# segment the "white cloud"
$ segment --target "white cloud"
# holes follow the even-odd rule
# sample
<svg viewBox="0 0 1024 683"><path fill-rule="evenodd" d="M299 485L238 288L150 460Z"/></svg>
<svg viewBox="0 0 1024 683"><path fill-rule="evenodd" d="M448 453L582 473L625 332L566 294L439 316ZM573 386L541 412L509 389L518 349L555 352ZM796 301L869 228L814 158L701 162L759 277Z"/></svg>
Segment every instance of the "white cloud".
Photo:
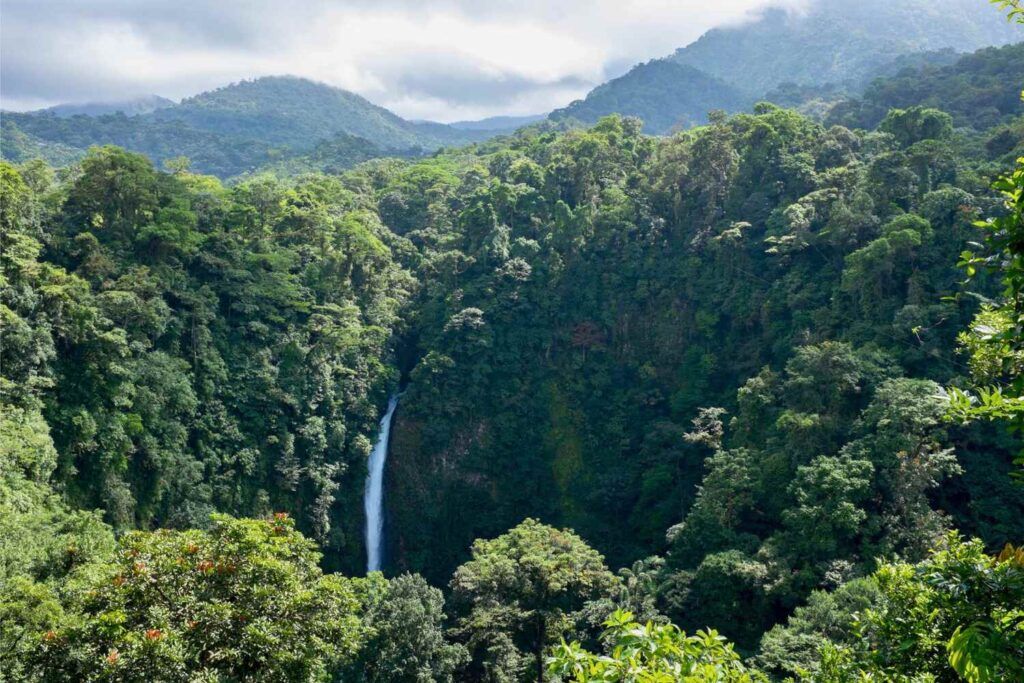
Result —
<svg viewBox="0 0 1024 683"><path fill-rule="evenodd" d="M739 20L769 0L444 0L418 3L413 0L273 2L269 0L189 2L136 0L5 0L0 39L0 104L11 109L59 102L110 99L149 92L179 98L236 80L271 74L296 74L352 90L404 116L447 121L493 115L539 113L563 105L635 63L662 56L692 41L711 26Z"/></svg>

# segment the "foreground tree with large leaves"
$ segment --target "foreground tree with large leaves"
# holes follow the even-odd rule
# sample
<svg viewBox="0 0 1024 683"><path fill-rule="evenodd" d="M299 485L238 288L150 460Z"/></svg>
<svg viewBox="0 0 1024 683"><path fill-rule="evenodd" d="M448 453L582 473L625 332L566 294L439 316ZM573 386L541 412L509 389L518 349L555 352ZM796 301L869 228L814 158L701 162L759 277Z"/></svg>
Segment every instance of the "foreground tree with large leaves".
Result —
<svg viewBox="0 0 1024 683"><path fill-rule="evenodd" d="M987 555L980 540L965 541L953 531L928 559L916 565L901 563L884 563L873 576L880 593L872 606L857 613L845 642L825 647L821 670L808 678L819 683L842 683L865 680L904 681L968 681L972 683L1024 680L1024 550L1008 546L996 556Z"/></svg>
<svg viewBox="0 0 1024 683"><path fill-rule="evenodd" d="M549 661L549 670L563 680L575 683L751 683L768 680L761 673L744 666L739 655L727 641L714 630L700 631L690 637L673 624L636 623L629 612L615 611L605 623L607 629L601 637L608 655L595 654L582 648L578 642L559 644Z"/></svg>

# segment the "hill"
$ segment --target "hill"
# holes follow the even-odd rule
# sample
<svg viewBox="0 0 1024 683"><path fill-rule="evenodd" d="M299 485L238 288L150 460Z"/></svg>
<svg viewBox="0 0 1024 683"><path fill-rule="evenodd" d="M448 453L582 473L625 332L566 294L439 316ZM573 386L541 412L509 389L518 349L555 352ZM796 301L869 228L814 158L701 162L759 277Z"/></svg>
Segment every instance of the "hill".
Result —
<svg viewBox="0 0 1024 683"><path fill-rule="evenodd" d="M667 60L653 60L645 64L638 65L626 74L595 88L586 97L552 113L549 118L556 120L573 118L590 124L613 112L643 119L645 132L657 134L667 133L677 127L686 127L705 122L709 111L718 109L736 111L746 108L752 101L735 88L695 68L678 64Z"/></svg>
<svg viewBox="0 0 1024 683"><path fill-rule="evenodd" d="M64 166L74 162L84 156L84 150L60 143L47 141L21 130L6 114L0 122L0 136L3 158L16 163L27 161L31 159L41 159L54 166Z"/></svg>
<svg viewBox="0 0 1024 683"><path fill-rule="evenodd" d="M511 131L543 120L547 117L541 113L536 115L512 116L497 116L476 120L452 122L449 126L460 130L475 131Z"/></svg>

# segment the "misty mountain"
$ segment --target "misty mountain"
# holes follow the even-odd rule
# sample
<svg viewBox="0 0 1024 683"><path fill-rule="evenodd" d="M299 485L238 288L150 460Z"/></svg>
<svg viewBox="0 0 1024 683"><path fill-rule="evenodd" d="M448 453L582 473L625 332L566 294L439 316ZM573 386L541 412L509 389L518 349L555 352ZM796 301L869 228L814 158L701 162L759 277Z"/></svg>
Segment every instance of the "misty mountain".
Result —
<svg viewBox="0 0 1024 683"><path fill-rule="evenodd" d="M514 116L495 116L477 120L451 122L449 126L458 130L499 132L512 131L523 126L532 124L545 119L547 115L541 114L534 115Z"/></svg>
<svg viewBox="0 0 1024 683"><path fill-rule="evenodd" d="M149 113L176 105L174 101L157 95L146 95L137 97L117 100L60 104L41 110L62 117L69 117L78 115L95 116L120 113L130 116Z"/></svg>
<svg viewBox="0 0 1024 683"><path fill-rule="evenodd" d="M985 3L974 0L905 0L897 3L887 0L814 0L805 12L769 9L756 21L738 26L712 29L693 43L676 51L670 60L700 69L754 96L759 96L785 82L812 85L862 82L899 55L952 48L962 53L1019 40L1019 31Z"/></svg>
<svg viewBox="0 0 1024 683"><path fill-rule="evenodd" d="M666 133L672 129L702 123L710 110L740 111L773 90L773 98L805 100L811 89L831 98L861 91L874 77L893 75L908 67L923 65L947 66L960 53L991 45L1000 45L1019 39L1019 32L983 3L972 0L910 0L898 3L875 0L815 0L805 12L771 7L754 20L738 26L715 28L669 57L638 65L624 75L595 88L587 97L553 113L552 119L576 118L587 123L612 112L638 116L645 121L645 133Z"/></svg>
<svg viewBox="0 0 1024 683"><path fill-rule="evenodd" d="M617 113L642 118L646 133L661 134L670 132L675 128L685 128L705 122L708 111L721 109L732 112L746 108L753 101L736 88L695 68L662 59L649 62L635 67L625 75L597 87L583 100L578 100L550 115L553 120L575 119L589 124L608 114Z"/></svg>
<svg viewBox="0 0 1024 683"><path fill-rule="evenodd" d="M236 83L183 100L181 104L154 113L152 118L162 121L179 121L194 129L241 138L254 138L296 150L310 149L319 141L341 134L360 137L384 148L403 149L416 148L436 148L451 144L463 144L476 138L448 126L429 122L415 123L408 121L352 92L293 76L274 76Z"/></svg>

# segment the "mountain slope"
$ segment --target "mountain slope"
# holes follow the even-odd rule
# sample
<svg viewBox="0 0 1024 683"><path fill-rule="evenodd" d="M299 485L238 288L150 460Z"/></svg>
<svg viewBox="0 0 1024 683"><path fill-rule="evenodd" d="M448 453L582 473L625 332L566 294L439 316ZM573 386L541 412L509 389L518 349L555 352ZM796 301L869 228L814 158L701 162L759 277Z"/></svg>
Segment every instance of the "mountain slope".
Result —
<svg viewBox="0 0 1024 683"><path fill-rule="evenodd" d="M626 74L597 87L583 100L578 100L550 115L553 120L572 118L588 123L593 123L603 116L615 113L642 118L645 132L657 134L670 132L674 127L685 127L704 122L709 111L717 109L735 111L745 108L751 101L735 88L697 69L665 60L653 60L645 64L638 65Z"/></svg>
<svg viewBox="0 0 1024 683"><path fill-rule="evenodd" d="M939 108L953 115L956 125L984 129L1000 123L1004 118L1024 113L1020 95L1020 85L1024 83L1024 43L996 48L987 48L962 57L953 64L942 66L926 65L916 69L909 67L890 77L875 79L860 97L842 102L832 109L827 118L827 122L854 128L872 128L880 122L889 109L922 106Z"/></svg>
<svg viewBox="0 0 1024 683"><path fill-rule="evenodd" d="M817 84L861 81L898 55L951 47L961 51L972 51L982 47L1004 44L1019 39L1019 32L986 3L975 0L906 0L902 2L883 0L814 0L805 14L776 8L767 11L755 22L735 27L712 29L692 44L680 49L671 57L673 61L703 70L755 96L759 96L782 83Z"/></svg>
<svg viewBox="0 0 1024 683"><path fill-rule="evenodd" d="M19 163L33 159L41 159L54 166L65 166L78 160L85 154L85 150L56 142L49 142L22 130L5 115L0 123L0 136L3 158L12 162Z"/></svg>

